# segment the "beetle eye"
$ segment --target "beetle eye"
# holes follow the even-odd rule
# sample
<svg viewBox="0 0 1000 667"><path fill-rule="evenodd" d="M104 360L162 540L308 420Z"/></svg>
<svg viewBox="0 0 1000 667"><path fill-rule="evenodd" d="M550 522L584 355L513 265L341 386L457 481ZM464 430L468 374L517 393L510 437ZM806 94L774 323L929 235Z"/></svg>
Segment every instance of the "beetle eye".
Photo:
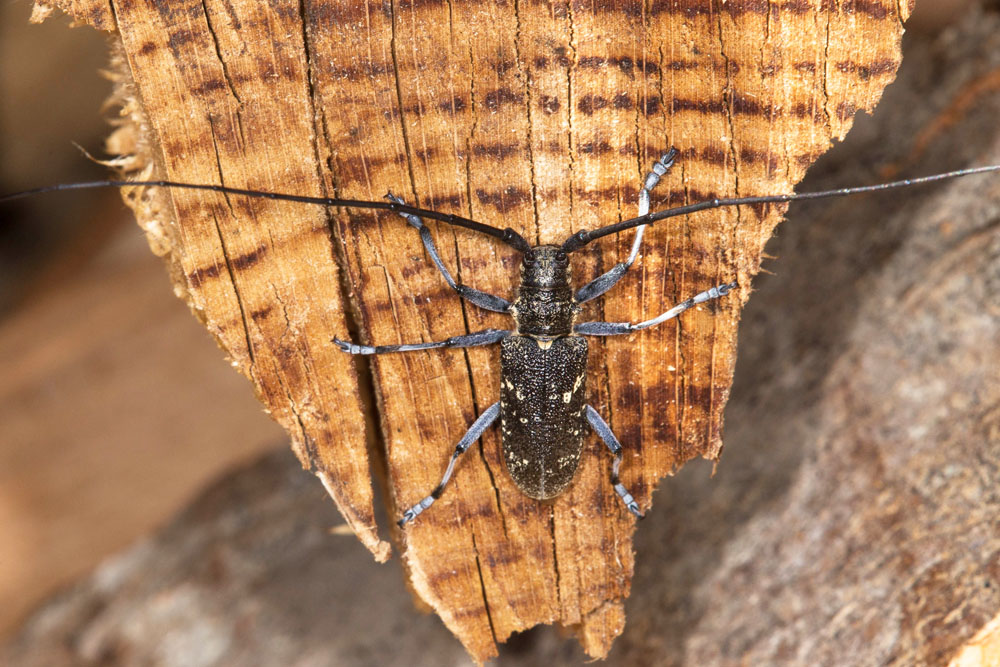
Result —
<svg viewBox="0 0 1000 667"><path fill-rule="evenodd" d="M533 250L528 250L524 255L524 261L530 263L535 262L536 256Z"/></svg>
<svg viewBox="0 0 1000 667"><path fill-rule="evenodd" d="M562 261L566 261L567 257L566 253L562 251L557 251L556 256L557 260Z"/></svg>

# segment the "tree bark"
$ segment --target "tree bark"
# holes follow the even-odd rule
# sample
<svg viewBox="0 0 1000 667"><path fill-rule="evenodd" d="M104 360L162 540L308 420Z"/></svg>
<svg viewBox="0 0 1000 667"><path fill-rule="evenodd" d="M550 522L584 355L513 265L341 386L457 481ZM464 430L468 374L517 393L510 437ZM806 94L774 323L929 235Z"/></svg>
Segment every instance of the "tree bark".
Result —
<svg viewBox="0 0 1000 667"><path fill-rule="evenodd" d="M188 182L373 200L390 190L411 202L516 230L533 241L547 243L633 215L642 175L668 146L680 148L680 163L655 193L656 208L714 197L790 192L810 163L848 130L857 109L870 109L895 74L907 2L757 3L746 2L414 4L189 2L105 4L79 0L58 4L76 18L115 32L120 42L120 101L134 124L115 138L133 149L131 173ZM441 351L381 357L358 367L328 341L334 336L379 344L430 341L488 327L509 328L510 320L462 305L421 250L415 233L398 217L190 192L131 192L154 250L166 258L177 290L257 390L267 410L288 430L301 463L319 476L353 530L380 561L390 548L377 532L369 470L387 470L386 494L393 518L436 485L453 445L480 411L498 399L498 350ZM610 460L600 442L591 437L573 489L548 506L522 496L504 473L498 434L491 430L464 460L440 502L394 539L401 546L411 584L479 662L495 654L495 643L542 622L573 628L589 656L604 656L624 626L624 603L633 577L633 518L622 509L609 483ZM732 378L739 311L783 206L707 212L649 230L640 265L607 297L585 309L583 318L640 322L713 285L738 279L736 294L653 330L592 345L588 401L604 414L626 447L623 480L647 510L659 480L693 458L718 459L722 416ZM517 254L474 233L433 226L442 257L464 283L508 296L515 287ZM581 251L573 270L580 285L627 256L631 233ZM377 413L377 443L366 444L365 382L370 376Z"/></svg>

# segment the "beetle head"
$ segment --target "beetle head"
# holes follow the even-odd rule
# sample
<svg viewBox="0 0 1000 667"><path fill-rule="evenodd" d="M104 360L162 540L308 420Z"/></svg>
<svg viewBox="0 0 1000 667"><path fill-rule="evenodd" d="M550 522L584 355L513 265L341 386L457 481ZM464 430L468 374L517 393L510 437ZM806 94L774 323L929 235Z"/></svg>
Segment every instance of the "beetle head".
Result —
<svg viewBox="0 0 1000 667"><path fill-rule="evenodd" d="M524 253L521 268L522 285L535 288L550 289L569 287L569 260L567 255L560 247L544 245L532 248Z"/></svg>

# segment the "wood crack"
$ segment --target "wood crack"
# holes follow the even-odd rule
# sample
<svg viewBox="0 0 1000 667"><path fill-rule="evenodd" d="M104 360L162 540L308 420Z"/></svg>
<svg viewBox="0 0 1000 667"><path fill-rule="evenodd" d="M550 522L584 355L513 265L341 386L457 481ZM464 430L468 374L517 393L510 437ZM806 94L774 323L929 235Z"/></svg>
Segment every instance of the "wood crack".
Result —
<svg viewBox="0 0 1000 667"><path fill-rule="evenodd" d="M475 537L475 533L471 532L472 543L482 599L483 606L494 645L499 641L497 635L490 609L490 605L487 596L486 587L482 571L482 565L478 548Z"/></svg>
<svg viewBox="0 0 1000 667"><path fill-rule="evenodd" d="M247 352L250 364L249 375L253 377L253 370L257 363L249 329L249 322L245 306L236 281L236 275L231 256L220 224L214 210L211 214L214 225L235 299L238 305ZM221 185L225 185L218 149L217 139L213 129L211 138L216 160L216 165ZM222 195L231 214L235 215L228 195Z"/></svg>
<svg viewBox="0 0 1000 667"><path fill-rule="evenodd" d="M831 40L831 16L828 14L823 14L826 20L825 24L824 37L822 69L821 87L822 93L822 107L826 120L826 128L828 135L833 135L833 128L832 117L829 106L832 102L829 86L829 74L831 65L829 52Z"/></svg>
<svg viewBox="0 0 1000 667"><path fill-rule="evenodd" d="M201 4L204 10L205 22L208 34L211 38L216 56L220 65L228 90L240 106L243 106L243 102L236 90L228 70L228 66L222 55L217 34L211 17L211 13L205 0L202 0Z"/></svg>
<svg viewBox="0 0 1000 667"><path fill-rule="evenodd" d="M523 85L525 104L525 117L527 128L526 144L528 156L529 175L531 186L531 198L535 227L535 244L541 244L541 224L538 207L538 189L535 168L534 141L532 85L530 71L525 66L521 53L522 48L521 41L522 34L521 13L518 0L514 0L513 8L515 20L515 34L514 38L515 58L519 76L523 81Z"/></svg>
<svg viewBox="0 0 1000 667"><path fill-rule="evenodd" d="M392 65L393 77L395 84L395 93L398 112L400 133L403 139L407 172L409 177L411 193L417 194L416 181L413 162L413 152L406 122L406 113L402 88L402 79L398 56L398 36L396 22L399 7L395 0L389 3L391 28L390 39L390 50Z"/></svg>

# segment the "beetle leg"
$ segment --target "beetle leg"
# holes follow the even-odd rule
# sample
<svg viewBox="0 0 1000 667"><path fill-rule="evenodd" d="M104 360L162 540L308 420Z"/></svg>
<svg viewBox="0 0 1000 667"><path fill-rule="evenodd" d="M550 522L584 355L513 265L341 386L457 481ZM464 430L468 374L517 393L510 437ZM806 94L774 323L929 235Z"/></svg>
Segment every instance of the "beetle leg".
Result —
<svg viewBox="0 0 1000 667"><path fill-rule="evenodd" d="M489 345L499 342L511 334L510 330L487 329L469 334L451 337L446 340L423 343L394 345L374 346L359 345L336 338L331 340L344 352L356 355L367 355L444 348L460 348Z"/></svg>
<svg viewBox="0 0 1000 667"><path fill-rule="evenodd" d="M574 296L574 300L578 303L586 302L603 294L616 285L635 261L638 255L646 226L638 226L628 260L617 264L608 271L579 289ZM643 186L639 193L639 216L645 215L649 212L650 204L650 192L667 172L673 164L678 153L676 149L672 148L654 163L652 169L645 177Z"/></svg>
<svg viewBox="0 0 1000 667"><path fill-rule="evenodd" d="M495 420L500 413L498 401L486 409L474 422L456 446L443 477L441 481L430 494L404 512L403 517L397 522L400 527L411 521L428 508L440 497L453 472L457 460L482 434Z"/></svg>
<svg viewBox="0 0 1000 667"><path fill-rule="evenodd" d="M724 296L737 287L737 283L733 282L714 287L698 294L677 305L653 319L638 323L585 322L574 325L574 332L580 334L602 336L626 334L658 325L667 320L674 318L686 310L698 304Z"/></svg>
<svg viewBox="0 0 1000 667"><path fill-rule="evenodd" d="M450 287L457 291L459 295L477 306L495 312L508 312L511 304L506 299L459 284L454 279L440 258L429 229L425 226L420 217L406 213L399 213L408 223L419 231L424 247ZM385 196L392 201L399 204L406 204L401 198L390 193Z"/></svg>
<svg viewBox="0 0 1000 667"><path fill-rule="evenodd" d="M640 511L637 503L632 495L619 480L619 471L622 460L622 446L605 421L592 406L586 405L586 418L594 430L600 437L615 457L612 468L611 481L614 489L630 512L641 519L643 515Z"/></svg>

